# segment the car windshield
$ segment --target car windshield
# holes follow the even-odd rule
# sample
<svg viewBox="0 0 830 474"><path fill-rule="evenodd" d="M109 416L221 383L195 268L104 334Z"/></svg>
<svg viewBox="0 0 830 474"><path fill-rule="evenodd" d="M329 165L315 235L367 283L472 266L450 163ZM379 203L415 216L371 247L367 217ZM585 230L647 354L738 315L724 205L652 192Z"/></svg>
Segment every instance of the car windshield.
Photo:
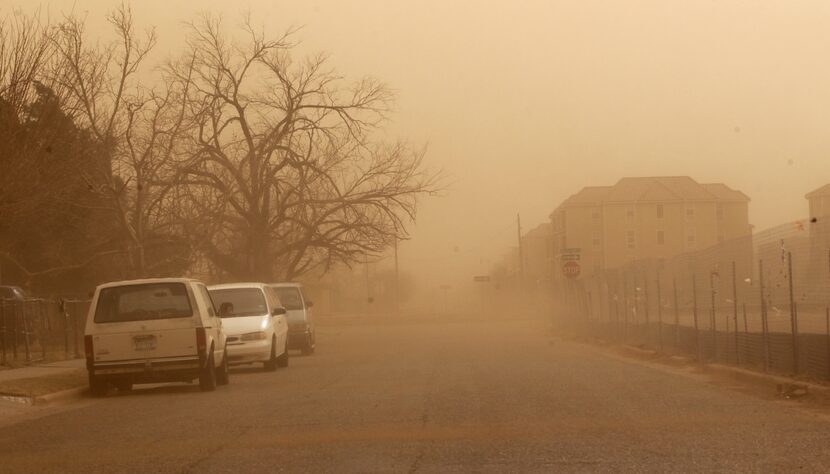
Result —
<svg viewBox="0 0 830 474"><path fill-rule="evenodd" d="M119 322L190 317L193 313L185 285L181 283L152 283L111 287L102 289L99 296L94 319L98 323Z"/></svg>
<svg viewBox="0 0 830 474"><path fill-rule="evenodd" d="M236 317L255 316L267 314L267 306L263 291L258 288L232 288L228 289L209 289L215 305L218 309L220 317L225 318Z"/></svg>
<svg viewBox="0 0 830 474"><path fill-rule="evenodd" d="M302 298L298 288L294 287L273 287L284 307L288 310L299 310L303 309Z"/></svg>

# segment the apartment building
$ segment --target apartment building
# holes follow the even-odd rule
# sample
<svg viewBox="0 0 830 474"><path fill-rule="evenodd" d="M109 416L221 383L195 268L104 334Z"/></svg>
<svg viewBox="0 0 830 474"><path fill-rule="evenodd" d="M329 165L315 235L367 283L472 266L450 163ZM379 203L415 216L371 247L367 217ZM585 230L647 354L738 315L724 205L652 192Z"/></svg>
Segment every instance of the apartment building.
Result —
<svg viewBox="0 0 830 474"><path fill-rule="evenodd" d="M578 258L582 276L589 276L603 269L613 269L632 261L644 259L664 259L682 253L712 246L719 242L751 235L751 227L748 221L748 205L750 200L745 194L720 183L700 184L688 176L672 177L646 177L624 178L612 186L586 187L563 202L550 214L553 254L574 259ZM561 272L554 272L555 277L561 278Z"/></svg>
<svg viewBox="0 0 830 474"><path fill-rule="evenodd" d="M830 218L830 184L827 184L809 193L805 196L809 204L809 215L812 220L822 220Z"/></svg>

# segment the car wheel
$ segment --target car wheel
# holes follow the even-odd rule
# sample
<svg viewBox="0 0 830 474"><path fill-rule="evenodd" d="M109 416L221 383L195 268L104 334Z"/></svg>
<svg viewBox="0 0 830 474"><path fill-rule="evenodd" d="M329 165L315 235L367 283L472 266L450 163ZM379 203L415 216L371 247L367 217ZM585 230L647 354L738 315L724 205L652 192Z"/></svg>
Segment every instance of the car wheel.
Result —
<svg viewBox="0 0 830 474"><path fill-rule="evenodd" d="M89 383L90 393L95 397L102 397L106 395L108 390L108 384L106 380L100 377L98 377L92 374L89 374Z"/></svg>
<svg viewBox="0 0 830 474"><path fill-rule="evenodd" d="M283 368L288 367L289 363L289 354L288 350L287 339L286 341L283 352L277 359L277 364L278 366Z"/></svg>
<svg viewBox="0 0 830 474"><path fill-rule="evenodd" d="M315 346L313 337L310 332L306 337L306 341L304 345L301 350L303 355L307 355L306 356L314 354L315 350Z"/></svg>
<svg viewBox="0 0 830 474"><path fill-rule="evenodd" d="M217 369L217 385L227 385L229 382L229 367L227 351L226 349L224 352L222 365Z"/></svg>
<svg viewBox="0 0 830 474"><path fill-rule="evenodd" d="M201 369L199 378L200 388L203 391L212 391L216 389L216 371L211 347L210 355L204 367Z"/></svg>
<svg viewBox="0 0 830 474"><path fill-rule="evenodd" d="M276 340L272 339L271 345L270 356L268 360L263 364L266 371L275 371L277 368L276 344Z"/></svg>

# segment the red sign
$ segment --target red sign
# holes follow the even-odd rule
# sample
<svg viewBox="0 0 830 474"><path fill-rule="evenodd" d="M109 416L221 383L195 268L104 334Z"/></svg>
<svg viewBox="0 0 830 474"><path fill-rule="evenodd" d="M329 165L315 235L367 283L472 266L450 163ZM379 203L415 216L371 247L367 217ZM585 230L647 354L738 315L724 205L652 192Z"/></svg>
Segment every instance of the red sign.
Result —
<svg viewBox="0 0 830 474"><path fill-rule="evenodd" d="M578 261L567 261L563 264L562 269L563 275L568 278L576 278L580 275L581 271L580 265Z"/></svg>

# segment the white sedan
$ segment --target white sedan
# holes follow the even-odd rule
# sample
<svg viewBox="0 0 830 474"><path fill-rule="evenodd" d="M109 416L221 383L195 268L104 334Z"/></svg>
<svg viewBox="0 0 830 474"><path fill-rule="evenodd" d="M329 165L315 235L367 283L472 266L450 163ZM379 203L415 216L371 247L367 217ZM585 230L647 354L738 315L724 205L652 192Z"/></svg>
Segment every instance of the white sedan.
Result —
<svg viewBox="0 0 830 474"><path fill-rule="evenodd" d="M248 364L262 362L266 370L272 371L280 367L288 367L289 359L287 342L288 326L286 318L286 311L274 290L261 283L234 283L209 286L208 290L215 306L218 310L227 339L228 362L232 365Z"/></svg>

